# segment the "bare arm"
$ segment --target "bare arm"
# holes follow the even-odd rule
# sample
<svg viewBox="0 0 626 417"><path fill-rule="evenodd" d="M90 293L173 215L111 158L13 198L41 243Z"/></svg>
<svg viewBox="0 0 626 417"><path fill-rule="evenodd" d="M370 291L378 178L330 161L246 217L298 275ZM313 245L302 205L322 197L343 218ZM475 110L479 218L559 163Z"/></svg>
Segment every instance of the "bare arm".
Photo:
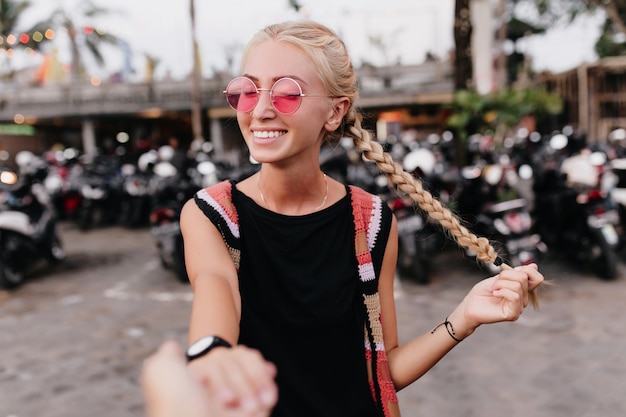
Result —
<svg viewBox="0 0 626 417"><path fill-rule="evenodd" d="M192 361L188 369L207 391L207 395L220 403L218 407L229 412L224 415L267 415L276 403L277 397L277 388L274 380L276 373L275 366L264 359L260 352L237 344L239 337L239 325L241 314L241 302L236 269L220 233L191 199L185 205L181 213L181 225L185 246L185 257L188 275L194 292L188 338L190 344L206 335L217 335L228 341L233 347L228 349L223 347L215 348L205 355Z"/></svg>
<svg viewBox="0 0 626 417"><path fill-rule="evenodd" d="M455 338L461 340L469 336L482 324L517 320L529 302L529 291L540 285L544 279L535 264L502 272L495 276L484 280L475 285L448 317L449 322L453 324L455 339L451 336L444 325L436 327L438 323L433 324L433 330L401 346L398 345L397 327L393 294L394 273L397 255L397 224L394 218L388 244L386 250L379 283L379 293L381 301L381 313L384 339L391 373L396 389L400 390L418 379L429 370L455 346L459 343Z"/></svg>
<svg viewBox="0 0 626 417"><path fill-rule="evenodd" d="M183 234L185 247L185 258L187 270L194 294L188 337L189 344L206 335L218 335L235 345L238 339L241 307L236 270L222 237L219 231L206 217L194 202L190 200L184 206L181 213L181 229Z"/></svg>

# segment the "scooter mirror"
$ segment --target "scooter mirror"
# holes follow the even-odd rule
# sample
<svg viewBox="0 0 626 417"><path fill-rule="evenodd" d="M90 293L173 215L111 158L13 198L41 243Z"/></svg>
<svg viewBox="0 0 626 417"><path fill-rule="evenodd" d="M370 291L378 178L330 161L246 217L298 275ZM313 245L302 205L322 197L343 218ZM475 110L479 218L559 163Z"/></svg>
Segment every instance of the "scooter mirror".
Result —
<svg viewBox="0 0 626 417"><path fill-rule="evenodd" d="M204 161L197 165L198 172L203 175L211 175L215 173L216 172L216 168L215 164L209 161Z"/></svg>
<svg viewBox="0 0 626 417"><path fill-rule="evenodd" d="M609 135L608 139L613 142L614 141L622 141L626 139L626 129L622 128L618 128L610 132Z"/></svg>
<svg viewBox="0 0 626 417"><path fill-rule="evenodd" d="M518 169L518 174L521 179L526 180L532 179L533 175L533 170L531 166L527 164L522 164Z"/></svg>
<svg viewBox="0 0 626 417"><path fill-rule="evenodd" d="M481 174L481 168L477 166L466 166L461 169L461 175L464 179L471 180L478 178Z"/></svg>
<svg viewBox="0 0 626 417"><path fill-rule="evenodd" d="M601 166L605 164L607 160L606 154L603 152L594 152L590 154L589 159L591 164L595 166Z"/></svg>
<svg viewBox="0 0 626 417"><path fill-rule="evenodd" d="M131 164L123 164L120 169L123 176L128 176L133 175L136 171L135 166Z"/></svg>
<svg viewBox="0 0 626 417"><path fill-rule="evenodd" d="M555 150L561 150L563 149L567 146L568 142L568 137L562 134L557 134L553 136L552 136L549 142L550 147Z"/></svg>
<svg viewBox="0 0 626 417"><path fill-rule="evenodd" d="M202 145L201 148L202 152L206 153L207 154L211 153L214 150L214 146L212 142L205 141Z"/></svg>
<svg viewBox="0 0 626 417"><path fill-rule="evenodd" d="M29 151L24 150L18 152L15 157L15 161L17 165L21 168L24 168L33 161L35 157L33 153Z"/></svg>
<svg viewBox="0 0 626 417"><path fill-rule="evenodd" d="M157 162L159 158L157 152L153 150L146 152L139 156L137 164L139 168L142 172L147 172L149 167Z"/></svg>
<svg viewBox="0 0 626 417"><path fill-rule="evenodd" d="M168 162L160 162L156 164L154 168L154 172L157 176L162 177L172 177L176 175L177 171L176 167L172 164Z"/></svg>
<svg viewBox="0 0 626 417"><path fill-rule="evenodd" d="M375 178L375 182L377 186L377 187L382 188L386 187L389 185L389 181L386 175L379 175Z"/></svg>
<svg viewBox="0 0 626 417"><path fill-rule="evenodd" d="M436 163L436 159L433 152L427 149L421 148L413 151L406 155L403 161L403 166L406 171L412 172L419 167L424 174L428 175L432 173L434 169Z"/></svg>
<svg viewBox="0 0 626 417"><path fill-rule="evenodd" d="M174 156L175 152L174 148L168 145L164 145L158 148L158 156L161 161L170 161Z"/></svg>

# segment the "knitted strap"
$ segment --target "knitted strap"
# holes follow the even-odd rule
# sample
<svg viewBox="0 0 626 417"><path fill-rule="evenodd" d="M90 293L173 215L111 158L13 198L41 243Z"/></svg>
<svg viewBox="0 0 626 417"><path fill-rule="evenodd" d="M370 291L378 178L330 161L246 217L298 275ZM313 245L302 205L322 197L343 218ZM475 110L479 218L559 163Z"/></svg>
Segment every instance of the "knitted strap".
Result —
<svg viewBox="0 0 626 417"><path fill-rule="evenodd" d="M400 413L396 391L391 376L384 346L381 318L380 303L377 286L378 282L375 272L371 254L371 250L374 248L381 225L382 211L382 200L357 187L351 186L351 198L355 228L355 248L359 269L360 280L367 317L365 328L365 351L369 369L368 374L372 393L382 415L386 417L398 417Z"/></svg>
<svg viewBox="0 0 626 417"><path fill-rule="evenodd" d="M194 199L198 206L209 219L216 225L222 236L237 271L239 270L241 252L239 239L240 235L237 210L232 202L232 190L233 184L229 181L224 181L217 184L199 191L195 194Z"/></svg>

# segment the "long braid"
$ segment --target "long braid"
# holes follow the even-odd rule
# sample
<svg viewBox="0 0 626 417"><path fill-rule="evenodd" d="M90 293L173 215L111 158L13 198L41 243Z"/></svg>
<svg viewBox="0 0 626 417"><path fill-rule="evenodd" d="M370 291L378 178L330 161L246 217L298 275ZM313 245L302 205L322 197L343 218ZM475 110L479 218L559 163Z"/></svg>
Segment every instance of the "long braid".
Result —
<svg viewBox="0 0 626 417"><path fill-rule="evenodd" d="M347 115L347 119L351 121L353 126L348 127L356 148L362 151L366 158L376 163L380 171L387 175L390 181L409 196L430 218L438 222L447 234L459 245L474 251L478 259L486 263L492 263L504 269L511 269L510 265L504 264L487 238L477 236L462 225L458 217L447 208L428 191L424 189L420 180L404 170L400 164L394 161L390 154L386 153L378 142L371 140L369 132L362 128L360 117L352 110L351 114ZM535 290L529 293L531 303L537 308L538 303Z"/></svg>

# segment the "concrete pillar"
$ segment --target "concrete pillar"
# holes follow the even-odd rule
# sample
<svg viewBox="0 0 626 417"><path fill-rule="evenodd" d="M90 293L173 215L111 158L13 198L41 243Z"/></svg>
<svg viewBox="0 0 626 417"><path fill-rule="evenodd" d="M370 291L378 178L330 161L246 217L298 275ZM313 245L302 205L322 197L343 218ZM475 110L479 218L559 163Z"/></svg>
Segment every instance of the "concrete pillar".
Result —
<svg viewBox="0 0 626 417"><path fill-rule="evenodd" d="M82 124L82 136L83 152L88 155L92 156L97 154L97 150L95 133L93 121L90 119L83 119Z"/></svg>
<svg viewBox="0 0 626 417"><path fill-rule="evenodd" d="M220 120L216 118L210 118L210 127L211 135L210 133L211 140L214 146L214 154L219 158L224 155L224 147L222 130Z"/></svg>

